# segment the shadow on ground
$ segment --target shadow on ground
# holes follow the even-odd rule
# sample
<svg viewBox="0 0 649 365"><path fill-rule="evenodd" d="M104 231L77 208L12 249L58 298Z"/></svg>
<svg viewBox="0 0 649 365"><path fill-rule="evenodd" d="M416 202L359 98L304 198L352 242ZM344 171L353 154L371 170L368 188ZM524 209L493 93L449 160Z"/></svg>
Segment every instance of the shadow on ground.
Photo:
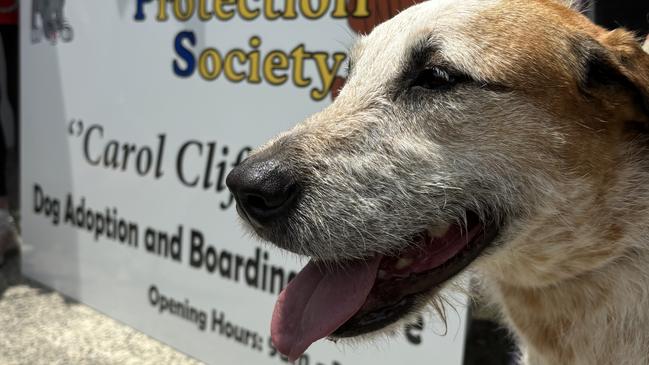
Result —
<svg viewBox="0 0 649 365"><path fill-rule="evenodd" d="M0 300L2 300L6 291L13 287L25 286L31 288L35 294L42 295L54 293L52 290L34 281L28 279L22 276L20 268L20 255L17 253L9 253L5 259L4 265L0 266ZM65 298L65 301L76 302L68 298ZM0 313L0 317L4 314Z"/></svg>

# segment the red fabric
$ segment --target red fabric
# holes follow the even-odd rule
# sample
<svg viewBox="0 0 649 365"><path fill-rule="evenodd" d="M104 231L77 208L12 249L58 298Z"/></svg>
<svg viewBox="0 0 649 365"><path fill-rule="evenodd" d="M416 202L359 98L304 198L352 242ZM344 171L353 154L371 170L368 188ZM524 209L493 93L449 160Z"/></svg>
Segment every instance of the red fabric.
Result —
<svg viewBox="0 0 649 365"><path fill-rule="evenodd" d="M18 10L17 6L18 0L0 0L0 24L18 24ZM10 9L14 9L11 12L6 12Z"/></svg>

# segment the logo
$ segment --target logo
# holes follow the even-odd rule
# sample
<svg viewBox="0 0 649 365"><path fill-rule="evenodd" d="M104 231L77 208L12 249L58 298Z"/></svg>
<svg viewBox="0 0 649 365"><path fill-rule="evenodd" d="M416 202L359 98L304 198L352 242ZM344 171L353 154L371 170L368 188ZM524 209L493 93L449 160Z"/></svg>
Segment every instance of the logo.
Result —
<svg viewBox="0 0 649 365"><path fill-rule="evenodd" d="M65 0L32 0L31 28L31 35L32 43L38 43L42 40L45 39L53 45L56 44L59 39L64 42L70 42L74 37L73 29L67 21L64 14Z"/></svg>
<svg viewBox="0 0 649 365"><path fill-rule="evenodd" d="M311 99L317 102L337 96L345 81L339 74L349 56L344 52L332 52L311 48L303 42L289 49L274 49L266 50L262 46L266 37L262 34L250 34L246 46L226 49L204 45L204 36L191 29L183 29L174 36L172 46L174 53L171 68L174 75L183 79L199 77L205 81L258 84L277 86L292 84L296 87L309 89L308 93ZM232 6L225 8L221 1L195 0L174 1L162 0L137 0L133 17L136 22L151 20L159 22L175 21L181 23L196 19L202 23L212 21L221 23L230 21L236 17L248 22L257 20L278 21L298 19L313 21L324 18L343 19L354 33L363 34L371 32L373 28L407 8L425 0L320 0L315 3L308 0L294 0L286 1L283 8L275 6L272 0L243 1L228 0ZM307 77L305 70L316 71Z"/></svg>

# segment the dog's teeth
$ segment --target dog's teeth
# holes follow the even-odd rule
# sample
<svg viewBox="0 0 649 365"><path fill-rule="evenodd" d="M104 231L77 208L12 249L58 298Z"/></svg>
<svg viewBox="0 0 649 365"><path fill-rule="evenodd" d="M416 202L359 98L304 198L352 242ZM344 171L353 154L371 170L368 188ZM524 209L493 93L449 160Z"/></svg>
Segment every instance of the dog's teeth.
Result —
<svg viewBox="0 0 649 365"><path fill-rule="evenodd" d="M387 274L385 270L379 270L377 276L380 280L381 279L385 278Z"/></svg>
<svg viewBox="0 0 649 365"><path fill-rule="evenodd" d="M397 270L401 270L411 265L413 261L412 259L408 258L401 258L396 262L395 267Z"/></svg>
<svg viewBox="0 0 649 365"><path fill-rule="evenodd" d="M433 227L428 229L428 234L433 238L440 238L446 235L450 227L450 224L445 224L445 225Z"/></svg>

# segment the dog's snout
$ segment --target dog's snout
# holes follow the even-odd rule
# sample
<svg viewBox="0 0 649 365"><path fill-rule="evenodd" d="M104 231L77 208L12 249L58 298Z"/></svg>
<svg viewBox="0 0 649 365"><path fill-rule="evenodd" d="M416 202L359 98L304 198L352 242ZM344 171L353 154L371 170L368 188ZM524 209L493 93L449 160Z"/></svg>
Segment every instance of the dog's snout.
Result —
<svg viewBox="0 0 649 365"><path fill-rule="evenodd" d="M264 225L287 215L294 204L299 193L298 184L285 167L279 161L274 159L258 161L249 159L231 171L226 180L226 184L235 197L239 208L254 223Z"/></svg>

